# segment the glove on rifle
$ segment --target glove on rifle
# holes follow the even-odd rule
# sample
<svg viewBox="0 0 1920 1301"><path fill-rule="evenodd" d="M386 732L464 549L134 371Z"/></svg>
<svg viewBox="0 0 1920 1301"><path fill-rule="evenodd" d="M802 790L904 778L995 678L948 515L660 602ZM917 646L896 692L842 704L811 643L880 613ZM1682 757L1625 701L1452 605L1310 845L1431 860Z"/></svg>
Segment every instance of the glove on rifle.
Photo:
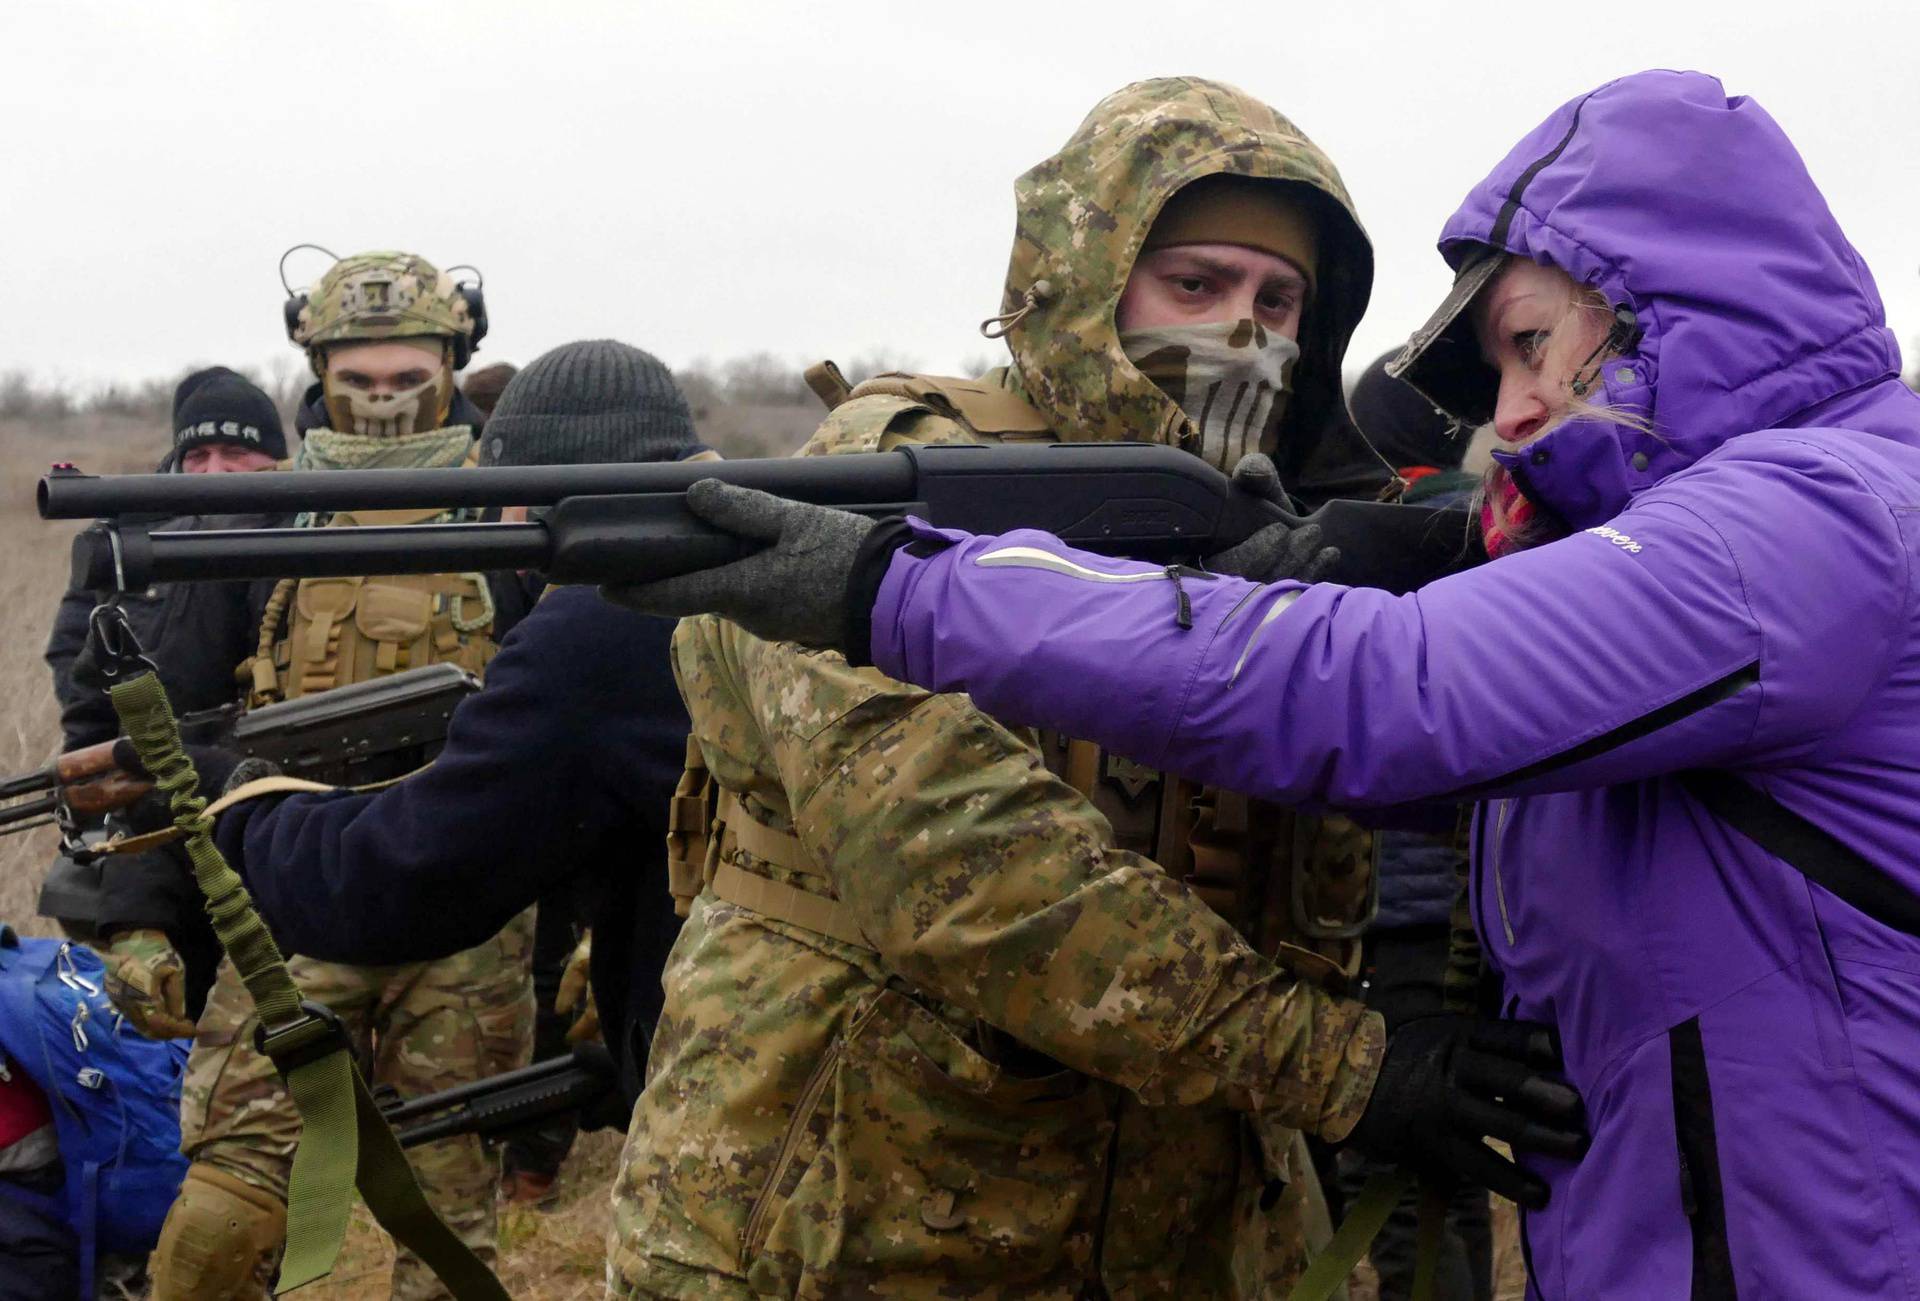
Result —
<svg viewBox="0 0 1920 1301"><path fill-rule="evenodd" d="M747 541L768 544L751 556L711 569L642 584L603 586L606 599L643 613L676 618L711 612L727 618L762 639L842 651L854 665L869 663L872 607L895 552L915 539L903 520L875 521L844 511L789 500L711 479L693 483L686 495L687 507L702 520ZM1312 582L1339 560L1338 549L1321 547L1319 527L1275 523L1229 549L1207 558L1208 568L1262 582L1289 579ZM1234 475L1236 489L1285 503L1272 460L1258 454L1244 458Z"/></svg>
<svg viewBox="0 0 1920 1301"><path fill-rule="evenodd" d="M1571 1161L1584 1154L1589 1139L1580 1095L1559 1076L1563 1064L1552 1028L1535 1022L1487 1020L1458 1014L1438 1013L1406 1021L1390 1038L1374 1091L1348 1142L1368 1154L1414 1168L1424 1176L1446 1182L1464 1178L1532 1210L1545 1207L1549 1194L1544 1182L1486 1145L1485 1136L1505 1141L1515 1150Z"/></svg>
<svg viewBox="0 0 1920 1301"><path fill-rule="evenodd" d="M642 584L602 587L606 599L643 613L673 618L712 613L729 619L763 640L793 642L816 648L848 650L849 577L876 522L848 512L788 500L714 480L701 480L690 486L685 501L695 515L743 540L767 544L762 551L719 567ZM869 609L859 611L863 626L871 616ZM863 660L868 646L858 645Z"/></svg>
<svg viewBox="0 0 1920 1301"><path fill-rule="evenodd" d="M1322 531L1317 524L1299 526L1277 521L1236 545L1206 557L1205 567L1212 572L1234 575L1259 583L1287 580L1315 583L1338 564L1341 554L1338 548L1321 546ZM1241 457L1230 478L1234 489L1290 509L1291 505L1272 459L1260 452Z"/></svg>

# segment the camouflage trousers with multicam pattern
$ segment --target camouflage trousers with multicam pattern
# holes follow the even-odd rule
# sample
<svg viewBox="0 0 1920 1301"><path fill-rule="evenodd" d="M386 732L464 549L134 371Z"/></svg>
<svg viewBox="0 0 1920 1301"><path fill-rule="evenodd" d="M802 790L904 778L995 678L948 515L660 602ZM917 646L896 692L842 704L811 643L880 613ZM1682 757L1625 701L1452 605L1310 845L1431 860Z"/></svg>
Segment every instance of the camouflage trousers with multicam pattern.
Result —
<svg viewBox="0 0 1920 1301"><path fill-rule="evenodd" d="M532 912L520 915L495 939L442 960L398 966L358 967L293 956L288 965L304 996L335 1011L355 1043L359 1062L370 1083L390 1085L406 1098L426 1094L527 1064L531 1048L533 1005L530 971ZM291 1099L270 1062L252 1047L256 1020L250 997L229 960L223 963L200 1020L182 1092L182 1150L188 1157L284 1199L301 1126ZM498 1158L471 1135L413 1148L409 1159L429 1200L460 1237L491 1263L496 1251L495 1212ZM401 1250L394 1265L392 1295L400 1301L422 1301L449 1295L420 1259Z"/></svg>

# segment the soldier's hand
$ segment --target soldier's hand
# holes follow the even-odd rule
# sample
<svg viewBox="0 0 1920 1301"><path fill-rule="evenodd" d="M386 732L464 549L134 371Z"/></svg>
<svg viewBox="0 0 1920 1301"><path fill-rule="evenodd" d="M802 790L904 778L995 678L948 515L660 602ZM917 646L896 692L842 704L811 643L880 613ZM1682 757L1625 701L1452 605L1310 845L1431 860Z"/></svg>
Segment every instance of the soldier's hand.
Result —
<svg viewBox="0 0 1920 1301"><path fill-rule="evenodd" d="M195 1026L186 1016L184 963L164 931L138 927L115 934L100 955L106 971L105 991L112 1004L143 1037L156 1040L194 1036Z"/></svg>
<svg viewBox="0 0 1920 1301"><path fill-rule="evenodd" d="M598 1042L601 1034L600 1023L591 983L591 930L583 934L565 968L555 998L555 1011L563 1015L578 1012L566 1035L569 1044Z"/></svg>
<svg viewBox="0 0 1920 1301"><path fill-rule="evenodd" d="M699 518L759 549L747 557L714 568L640 584L603 586L606 599L644 613L674 618L712 612L730 620L764 640L796 642L814 648L845 649L848 638L848 581L863 543L875 522L845 511L796 502L714 480L700 480L690 487L685 501ZM861 610L857 615L863 624L870 611Z"/></svg>
<svg viewBox="0 0 1920 1301"><path fill-rule="evenodd" d="M1287 580L1310 583L1318 581L1337 564L1341 554L1337 548L1324 546L1319 526L1275 522L1232 547L1206 557L1205 566L1213 572L1235 575L1260 583ZM1271 458L1255 452L1242 458L1232 473L1233 489L1285 507L1290 505Z"/></svg>
<svg viewBox="0 0 1920 1301"><path fill-rule="evenodd" d="M1371 1099L1348 1141L1371 1155L1403 1164L1444 1182L1463 1177L1534 1211L1547 1205L1548 1189L1539 1177L1504 1158L1484 1142L1487 1137L1502 1139L1516 1152L1577 1161L1589 1141L1581 1098L1564 1079L1557 1041L1551 1027L1532 1022L1487 1020L1442 1012L1406 1021L1391 1036Z"/></svg>

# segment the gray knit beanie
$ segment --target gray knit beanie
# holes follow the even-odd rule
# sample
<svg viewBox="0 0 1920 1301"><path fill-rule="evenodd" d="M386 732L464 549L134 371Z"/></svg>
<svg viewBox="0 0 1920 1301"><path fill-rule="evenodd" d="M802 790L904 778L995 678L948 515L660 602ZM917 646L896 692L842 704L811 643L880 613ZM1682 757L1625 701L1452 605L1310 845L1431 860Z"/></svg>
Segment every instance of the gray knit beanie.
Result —
<svg viewBox="0 0 1920 1301"><path fill-rule="evenodd" d="M562 344L537 358L509 380L484 428L482 464L512 466L678 460L700 448L687 403L667 367L649 353L612 339Z"/></svg>

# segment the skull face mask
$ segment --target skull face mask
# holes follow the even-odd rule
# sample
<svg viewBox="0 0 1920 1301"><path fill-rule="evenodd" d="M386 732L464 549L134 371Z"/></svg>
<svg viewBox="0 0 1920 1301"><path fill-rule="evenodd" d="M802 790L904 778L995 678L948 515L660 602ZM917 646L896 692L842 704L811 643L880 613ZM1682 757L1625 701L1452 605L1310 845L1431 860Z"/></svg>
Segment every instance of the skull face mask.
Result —
<svg viewBox="0 0 1920 1301"><path fill-rule="evenodd" d="M1270 331L1251 318L1233 321L1124 330L1119 336L1123 351L1137 369L1169 396L1192 420L1199 438L1198 452L1207 462L1227 473L1249 452L1273 452L1293 366L1301 354L1297 341Z"/></svg>
<svg viewBox="0 0 1920 1301"><path fill-rule="evenodd" d="M323 379L324 399L331 427L338 432L374 437L397 437L440 428L450 412L454 384L451 369L442 364L429 379L416 386L394 392L374 393L337 383L330 374Z"/></svg>

